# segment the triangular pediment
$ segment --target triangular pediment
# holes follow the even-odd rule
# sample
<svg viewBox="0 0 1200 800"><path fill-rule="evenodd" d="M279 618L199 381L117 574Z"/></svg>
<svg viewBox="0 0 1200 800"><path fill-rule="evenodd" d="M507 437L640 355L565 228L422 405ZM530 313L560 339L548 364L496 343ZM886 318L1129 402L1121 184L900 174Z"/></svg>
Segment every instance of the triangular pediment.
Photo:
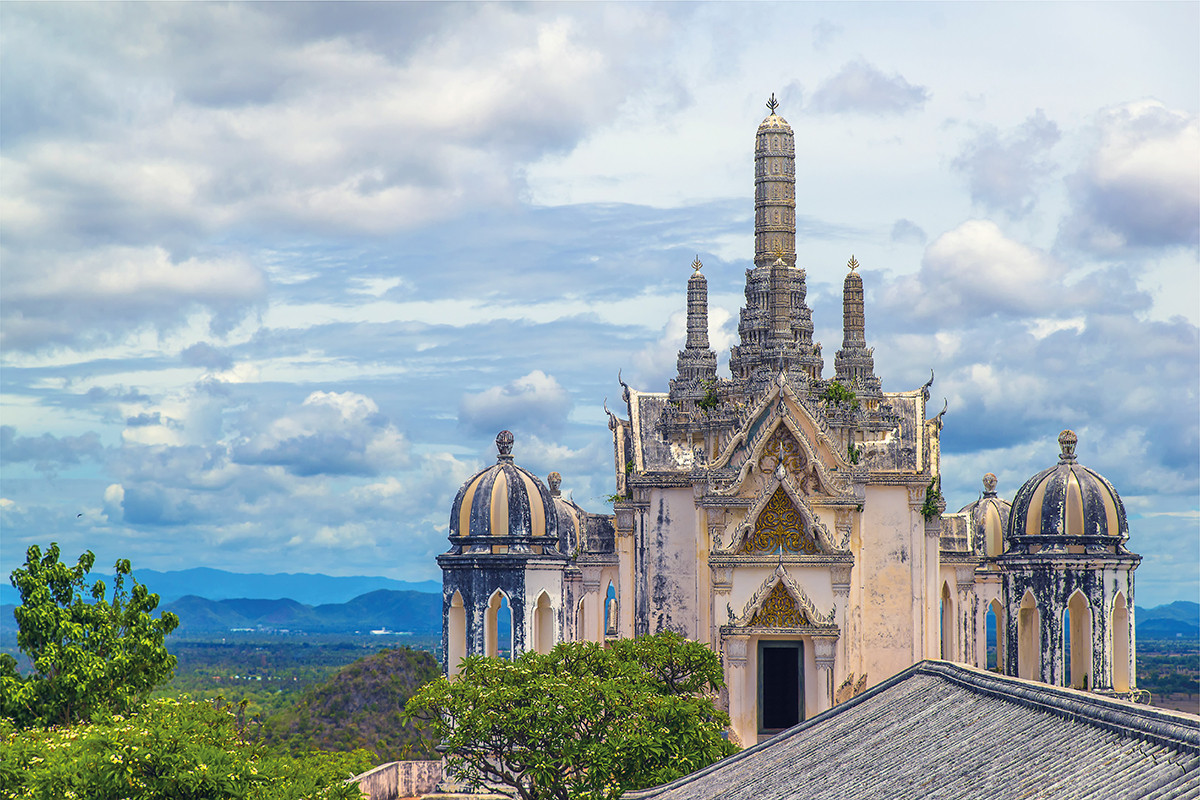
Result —
<svg viewBox="0 0 1200 800"><path fill-rule="evenodd" d="M733 532L729 551L736 554L808 554L813 555L840 552L827 528L818 518L789 475L773 475L768 485L753 502L745 518Z"/></svg>
<svg viewBox="0 0 1200 800"><path fill-rule="evenodd" d="M781 564L763 583L745 606L741 615L731 620L731 624L741 627L793 628L807 626L827 626L835 624L835 607L826 614L821 614L808 596Z"/></svg>
<svg viewBox="0 0 1200 800"><path fill-rule="evenodd" d="M808 411L786 381L780 381L770 390L731 439L721 455L710 465L714 468L738 467L738 476L723 494L744 495L747 490L756 490L761 483L760 475L786 474L805 496L826 495L839 498L852 496L848 483L849 464L837 448L832 446L828 433Z"/></svg>

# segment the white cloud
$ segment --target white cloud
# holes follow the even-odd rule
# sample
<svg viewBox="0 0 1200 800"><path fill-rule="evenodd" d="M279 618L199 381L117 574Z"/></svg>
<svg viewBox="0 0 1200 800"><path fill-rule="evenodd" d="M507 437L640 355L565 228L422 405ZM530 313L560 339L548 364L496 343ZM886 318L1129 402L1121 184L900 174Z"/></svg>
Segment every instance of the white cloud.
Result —
<svg viewBox="0 0 1200 800"><path fill-rule="evenodd" d="M1039 109L1015 129L1001 133L993 126L984 127L963 148L953 163L953 167L967 176L972 200L986 208L1001 211L1013 216L1023 216L1033 210L1038 188L1053 175L1055 164L1049 159L1049 150L1062 138L1058 126L1047 118L1043 110Z"/></svg>
<svg viewBox="0 0 1200 800"><path fill-rule="evenodd" d="M821 83L812 95L808 108L825 113L840 113L853 112L873 114L900 114L921 109L930 98L930 92L927 87L912 84L898 72L889 76L862 58L845 64L838 73Z"/></svg>
<svg viewBox="0 0 1200 800"><path fill-rule="evenodd" d="M210 311L210 329L219 332L229 329L239 318L265 299L267 287L262 272L241 258L198 258L174 259L163 247L103 247L81 253L6 253L0 288L4 296L0 342L5 348L33 350L59 344L78 345L116 340L148 325L164 331L183 325L189 312L197 307Z"/></svg>
<svg viewBox="0 0 1200 800"><path fill-rule="evenodd" d="M542 432L560 428L565 421L572 404L570 396L554 377L539 370L533 371L506 384L489 388L477 393L463 394L459 406L459 421L470 430L480 433L494 433L500 430L524 427Z"/></svg>
<svg viewBox="0 0 1200 800"><path fill-rule="evenodd" d="M1095 146L1085 164L1067 180L1075 209L1063 223L1060 235L1069 243L1102 255L1119 255L1130 249L1178 246L1200 248L1200 114L1174 109L1154 100L1142 100L1106 109L1097 115L1095 123Z"/></svg>
<svg viewBox="0 0 1200 800"><path fill-rule="evenodd" d="M382 414L374 401L358 393L317 391L310 394L299 407L294 407L273 421L260 433L252 435L236 443L233 448L233 458L237 463L280 466L297 476L322 474L374 475L383 470L406 466L409 461L409 442Z"/></svg>

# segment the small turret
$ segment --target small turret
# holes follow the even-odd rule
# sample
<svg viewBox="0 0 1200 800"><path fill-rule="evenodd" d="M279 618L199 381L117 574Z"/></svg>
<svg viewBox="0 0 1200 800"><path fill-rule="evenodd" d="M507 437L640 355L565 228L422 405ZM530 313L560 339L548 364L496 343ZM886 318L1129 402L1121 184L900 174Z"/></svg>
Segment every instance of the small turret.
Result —
<svg viewBox="0 0 1200 800"><path fill-rule="evenodd" d="M874 373L873 348L866 347L865 328L864 291L862 278L856 271L859 265L853 254L847 264L849 271L844 281L843 294L843 347L835 354L835 379L844 386L853 390L861 399L881 397L881 382Z"/></svg>

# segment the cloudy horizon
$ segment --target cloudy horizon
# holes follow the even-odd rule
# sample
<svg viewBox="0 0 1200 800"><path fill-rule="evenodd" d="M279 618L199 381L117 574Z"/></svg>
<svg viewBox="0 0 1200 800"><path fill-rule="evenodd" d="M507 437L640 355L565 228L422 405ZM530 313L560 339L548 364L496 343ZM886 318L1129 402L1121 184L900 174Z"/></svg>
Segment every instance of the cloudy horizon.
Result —
<svg viewBox="0 0 1200 800"><path fill-rule="evenodd" d="M1076 429L1080 461L1109 478L1127 505L1140 606L1200 597L1200 43L1200 6L1176 3L976 4L32 4L0 3L0 508L2 572L21 565L27 545L58 541L67 559L91 548L102 566L122 556L156 571L208 566L240 572L301 572L437 580L453 493L470 474L493 461L495 431L513 429L517 462L542 476L557 469L577 503L603 514L613 487L612 449L602 405L619 403L618 369L635 388L665 392L683 337L687 278L698 255L710 285L710 336L725 375L753 245L753 141L772 91L797 135L797 251L829 377L841 338L841 283L851 254L862 264L868 338L885 391L914 390L936 371L932 402L946 401L942 487L951 511L978 498L984 472L996 472L1002 497L1057 460L1059 430Z"/></svg>

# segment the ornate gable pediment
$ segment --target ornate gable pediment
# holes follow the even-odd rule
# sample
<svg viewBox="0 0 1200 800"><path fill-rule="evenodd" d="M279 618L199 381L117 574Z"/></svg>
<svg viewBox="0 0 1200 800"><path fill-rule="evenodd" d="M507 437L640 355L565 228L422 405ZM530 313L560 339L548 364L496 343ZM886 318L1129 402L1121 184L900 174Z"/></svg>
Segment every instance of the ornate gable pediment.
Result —
<svg viewBox="0 0 1200 800"><path fill-rule="evenodd" d="M818 518L802 494L785 472L781 477L777 469L766 488L751 505L746 516L734 531L728 551L737 554L771 554L779 552L786 554L822 554L842 552L825 526Z"/></svg>
<svg viewBox="0 0 1200 800"><path fill-rule="evenodd" d="M836 609L832 607L827 614L821 614L803 590L781 565L763 583L745 606L741 615L730 620L730 624L739 627L757 627L790 628L810 626L834 626Z"/></svg>
<svg viewBox="0 0 1200 800"><path fill-rule="evenodd" d="M772 389L729 443L722 455L710 465L715 468L739 466L737 477L728 488L717 494L742 495L750 486L755 475L779 473L781 469L799 489L802 495L810 497L822 495L849 500L854 495L849 486L849 465L837 450L831 447L825 434L794 395L787 383L783 382Z"/></svg>

